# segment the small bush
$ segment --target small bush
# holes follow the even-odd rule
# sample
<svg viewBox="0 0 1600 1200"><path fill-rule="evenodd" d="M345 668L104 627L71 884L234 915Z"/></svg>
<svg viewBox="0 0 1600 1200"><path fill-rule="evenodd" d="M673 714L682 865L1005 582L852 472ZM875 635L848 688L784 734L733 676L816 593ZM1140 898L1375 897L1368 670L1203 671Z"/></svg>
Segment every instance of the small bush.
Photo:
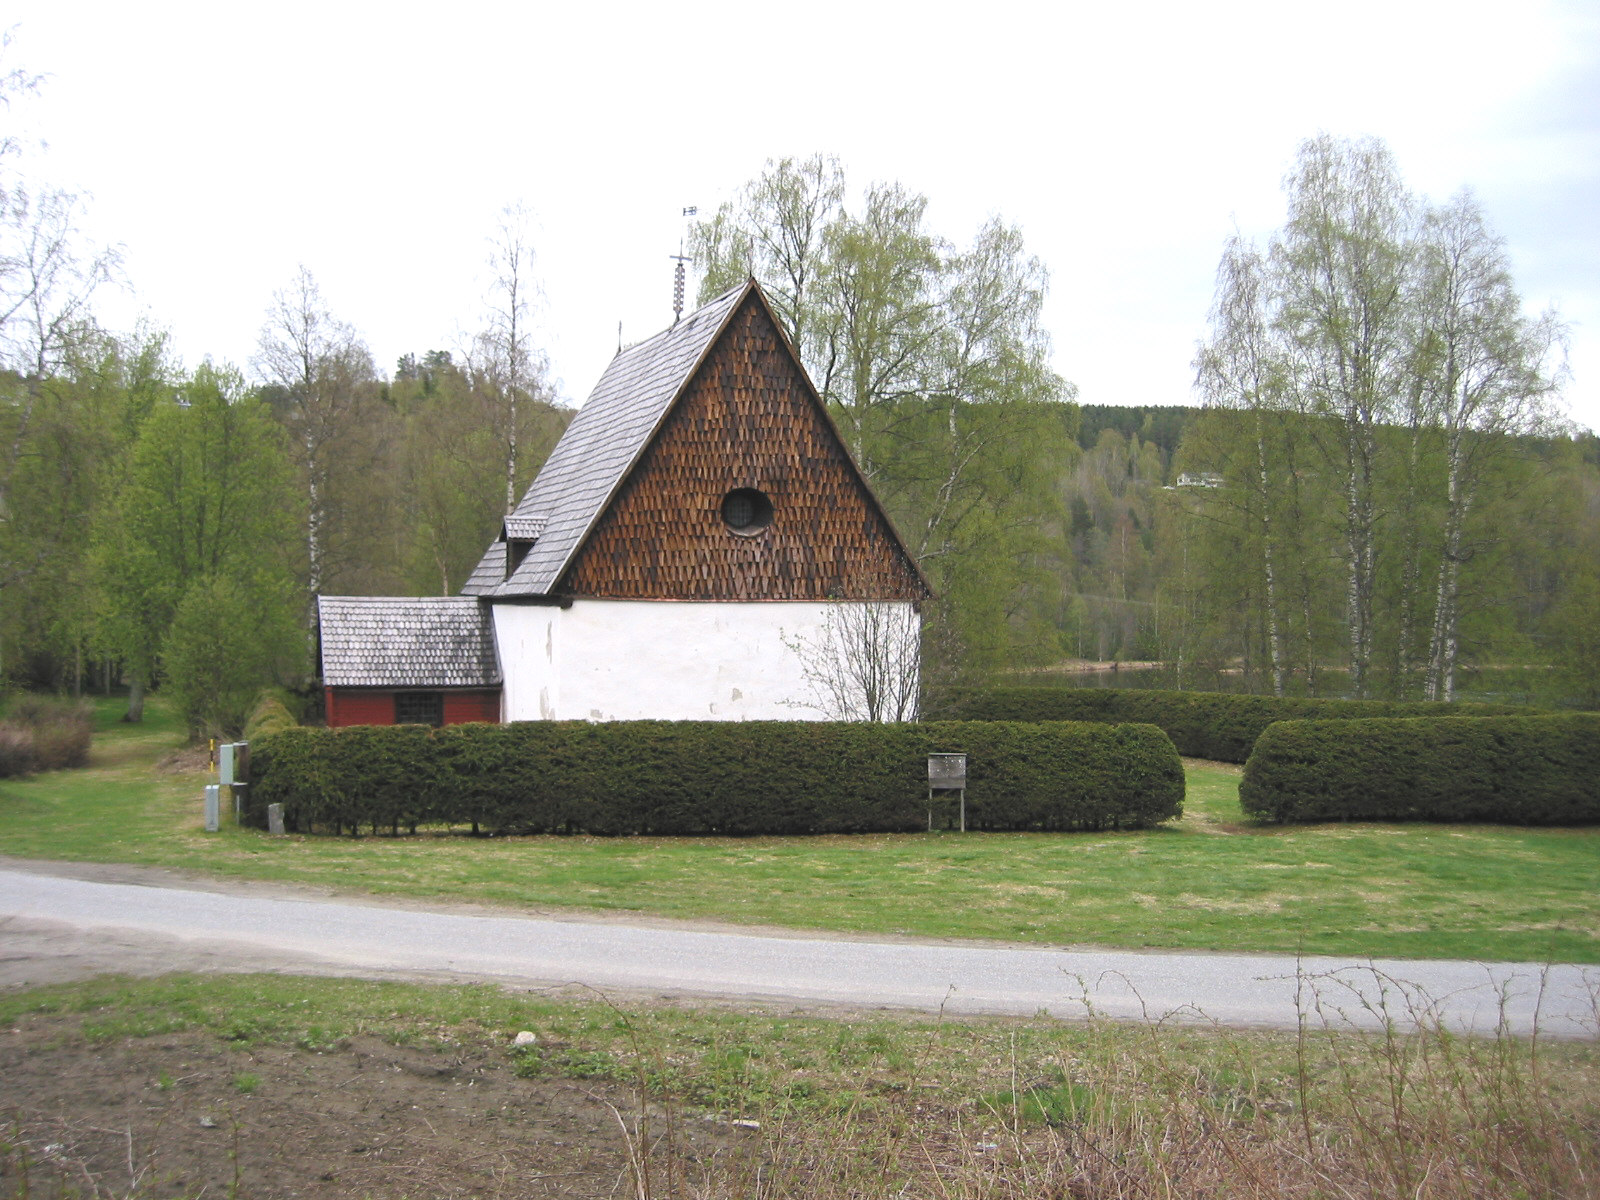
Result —
<svg viewBox="0 0 1600 1200"><path fill-rule="evenodd" d="M271 688L260 692L246 719L242 739L253 744L263 737L297 727L299 723L285 698L286 694L281 689Z"/></svg>
<svg viewBox="0 0 1600 1200"><path fill-rule="evenodd" d="M947 715L964 720L1026 721L1084 721L1155 724L1168 734L1182 755L1235 763L1245 763L1262 731L1275 722L1293 719L1335 720L1375 718L1528 715L1528 708L1502 705L1301 698L1149 689L1006 687L953 690L946 701Z"/></svg>
<svg viewBox="0 0 1600 1200"><path fill-rule="evenodd" d="M25 695L14 703L0 727L0 777L85 766L88 761L93 731L93 708L88 703Z"/></svg>
<svg viewBox="0 0 1600 1200"><path fill-rule="evenodd" d="M904 831L925 828L929 820L926 763L930 751L964 750L969 756L968 828L1057 830L1141 827L1180 815L1184 784L1181 763L1169 740L1152 726L988 723L640 722L538 722L490 725L283 730L252 746L253 786L246 820L261 825L269 803L283 803L287 826L301 831L415 828L423 824L462 824L497 832L686 835L802 834ZM952 798L935 803L936 818L947 822Z"/></svg>
<svg viewBox="0 0 1600 1200"><path fill-rule="evenodd" d="M1279 722L1265 730L1245 767L1239 790L1245 813L1268 822L1379 820L1475 821L1538 825L1600 822L1600 715L1577 714L1506 717Z"/></svg>
<svg viewBox="0 0 1600 1200"><path fill-rule="evenodd" d="M0 721L0 779L31 774L36 768L33 731L30 727Z"/></svg>

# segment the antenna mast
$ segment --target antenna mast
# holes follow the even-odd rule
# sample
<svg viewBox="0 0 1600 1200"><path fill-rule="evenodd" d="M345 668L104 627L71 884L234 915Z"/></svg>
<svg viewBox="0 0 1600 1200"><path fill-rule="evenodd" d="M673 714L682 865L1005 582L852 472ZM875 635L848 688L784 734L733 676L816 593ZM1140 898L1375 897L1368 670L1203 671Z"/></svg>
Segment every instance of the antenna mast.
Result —
<svg viewBox="0 0 1600 1200"><path fill-rule="evenodd" d="M680 321L685 299L686 275L685 265L689 257L683 253L683 240L680 235L679 253L670 257L675 260L673 296L674 326ZM696 216L698 211L697 206L685 206L681 212L682 217L689 218Z"/></svg>

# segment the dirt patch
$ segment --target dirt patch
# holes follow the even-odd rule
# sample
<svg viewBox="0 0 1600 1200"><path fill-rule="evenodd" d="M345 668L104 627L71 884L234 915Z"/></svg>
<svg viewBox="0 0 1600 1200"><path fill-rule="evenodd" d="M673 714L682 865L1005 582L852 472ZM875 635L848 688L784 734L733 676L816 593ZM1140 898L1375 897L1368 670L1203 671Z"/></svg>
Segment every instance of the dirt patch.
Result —
<svg viewBox="0 0 1600 1200"><path fill-rule="evenodd" d="M212 765L211 754L207 747L190 747L186 746L172 751L163 756L156 764L156 771L167 774L187 774L210 771Z"/></svg>
<svg viewBox="0 0 1600 1200"><path fill-rule="evenodd" d="M334 1048L236 1047L199 1031L99 1043L84 1041L73 1018L38 1016L0 1033L0 1194L259 1197L603 1197L638 1194L629 1167L629 1147L673 1137L675 1162L689 1175L760 1151L757 1133L722 1120L642 1108L628 1089L608 1082L518 1076L514 1052L480 1047L409 1048L361 1037Z"/></svg>

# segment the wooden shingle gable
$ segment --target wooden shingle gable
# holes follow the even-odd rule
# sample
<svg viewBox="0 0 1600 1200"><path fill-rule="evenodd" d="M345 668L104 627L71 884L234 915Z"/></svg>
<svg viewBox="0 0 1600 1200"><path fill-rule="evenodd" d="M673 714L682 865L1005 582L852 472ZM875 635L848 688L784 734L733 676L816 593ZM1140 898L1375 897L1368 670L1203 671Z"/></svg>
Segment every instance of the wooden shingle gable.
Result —
<svg viewBox="0 0 1600 1200"><path fill-rule="evenodd" d="M551 593L571 557L642 450L734 306L751 284L729 291L668 330L616 354L507 523L526 521L539 527L538 537L508 577L505 540L495 541L463 588L464 594L491 597L541 596Z"/></svg>
<svg viewBox="0 0 1600 1200"><path fill-rule="evenodd" d="M562 578L557 589L571 595L634 599L715 600L922 600L930 591L861 475L758 289L747 290ZM723 509L730 495L744 491L771 504L756 528L735 530Z"/></svg>
<svg viewBox="0 0 1600 1200"><path fill-rule="evenodd" d="M700 600L921 600L932 592L858 469L758 286L752 281L712 302L673 328L617 356L463 590L468 594L504 599L560 596ZM724 506L735 491L769 507L748 528L732 528Z"/></svg>

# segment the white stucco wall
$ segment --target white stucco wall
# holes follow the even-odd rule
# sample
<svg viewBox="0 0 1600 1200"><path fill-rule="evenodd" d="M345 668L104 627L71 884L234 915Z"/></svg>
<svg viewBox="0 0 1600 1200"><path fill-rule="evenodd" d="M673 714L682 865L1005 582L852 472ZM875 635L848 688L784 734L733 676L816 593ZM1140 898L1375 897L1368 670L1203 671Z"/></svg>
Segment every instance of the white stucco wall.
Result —
<svg viewBox="0 0 1600 1200"><path fill-rule="evenodd" d="M502 721L557 718L559 628L564 609L544 606L496 604L492 608L497 654L503 682Z"/></svg>
<svg viewBox="0 0 1600 1200"><path fill-rule="evenodd" d="M833 604L808 602L726 603L579 599L569 608L499 604L492 607L504 686L504 720L557 719L824 719L792 644L818 644ZM883 603L914 621L909 603Z"/></svg>

